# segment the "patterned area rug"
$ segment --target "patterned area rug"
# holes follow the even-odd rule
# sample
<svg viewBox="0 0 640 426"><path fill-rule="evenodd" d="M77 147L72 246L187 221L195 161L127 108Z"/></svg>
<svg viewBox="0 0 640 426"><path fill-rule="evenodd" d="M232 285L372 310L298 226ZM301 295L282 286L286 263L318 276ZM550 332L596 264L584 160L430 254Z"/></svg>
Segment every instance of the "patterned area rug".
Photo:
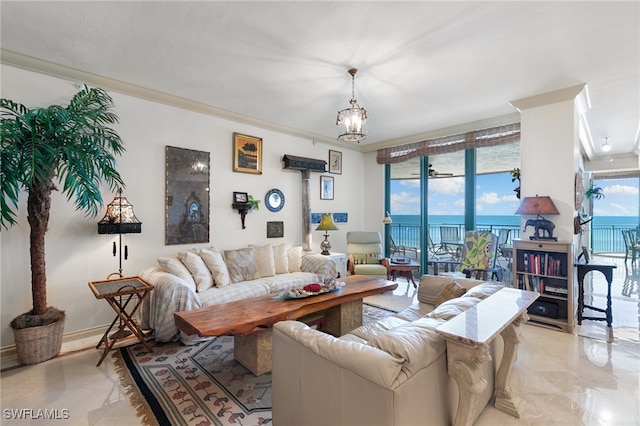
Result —
<svg viewBox="0 0 640 426"><path fill-rule="evenodd" d="M221 336L193 346L184 346L177 343L155 344L153 353L148 352L143 345L139 344L122 348L114 352L114 362L119 372L121 383L129 395L143 424L176 425L260 425L271 424L271 372L256 377L233 359L233 337ZM363 322L367 323L391 315L392 311L364 304Z"/></svg>

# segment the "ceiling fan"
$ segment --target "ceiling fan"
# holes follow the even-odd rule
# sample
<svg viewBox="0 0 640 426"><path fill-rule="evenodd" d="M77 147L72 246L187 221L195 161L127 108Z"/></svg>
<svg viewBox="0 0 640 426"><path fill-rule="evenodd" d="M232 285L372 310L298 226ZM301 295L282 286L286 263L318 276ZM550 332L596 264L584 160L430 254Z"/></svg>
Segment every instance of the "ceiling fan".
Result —
<svg viewBox="0 0 640 426"><path fill-rule="evenodd" d="M434 178L446 176L453 176L453 173L438 172L438 171L434 169L432 164L429 164L428 167L428 175L430 178Z"/></svg>

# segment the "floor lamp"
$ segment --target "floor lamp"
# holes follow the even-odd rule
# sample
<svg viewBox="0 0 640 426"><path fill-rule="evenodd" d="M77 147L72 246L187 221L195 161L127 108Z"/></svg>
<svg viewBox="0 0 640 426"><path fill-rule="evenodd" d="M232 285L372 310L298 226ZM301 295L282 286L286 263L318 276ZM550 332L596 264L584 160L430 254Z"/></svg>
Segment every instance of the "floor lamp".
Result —
<svg viewBox="0 0 640 426"><path fill-rule="evenodd" d="M126 198L122 196L122 189L119 189L118 194L111 203L107 205L107 210L105 216L98 224L98 234L118 234L118 246L114 240L112 253L114 257L119 253L119 269L117 273L110 274L109 277L116 274L122 277L122 261L123 257L122 242L122 234L137 233L141 233L141 223L137 218L134 213L132 204ZM128 259L128 246L124 245L124 259Z"/></svg>

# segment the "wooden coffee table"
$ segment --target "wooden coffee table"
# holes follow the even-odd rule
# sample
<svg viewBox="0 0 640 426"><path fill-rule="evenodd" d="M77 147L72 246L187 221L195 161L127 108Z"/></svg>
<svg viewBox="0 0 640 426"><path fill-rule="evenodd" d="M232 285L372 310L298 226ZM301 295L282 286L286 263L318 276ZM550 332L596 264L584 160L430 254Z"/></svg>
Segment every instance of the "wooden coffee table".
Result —
<svg viewBox="0 0 640 426"><path fill-rule="evenodd" d="M203 337L226 335L234 335L234 358L257 376L271 370L271 328L276 322L322 316L323 331L336 336L342 335L362 325L362 299L369 296L395 290L398 284L383 279L354 275L341 280L347 284L337 291L301 299L282 300L273 298L274 294L188 311L176 312L174 316L178 329L188 335L197 335Z"/></svg>

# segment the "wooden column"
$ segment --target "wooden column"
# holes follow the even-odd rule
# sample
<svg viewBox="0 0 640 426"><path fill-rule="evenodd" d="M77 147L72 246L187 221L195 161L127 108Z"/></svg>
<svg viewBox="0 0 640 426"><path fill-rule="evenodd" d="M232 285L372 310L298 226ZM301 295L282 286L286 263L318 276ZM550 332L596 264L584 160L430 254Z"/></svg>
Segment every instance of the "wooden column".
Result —
<svg viewBox="0 0 640 426"><path fill-rule="evenodd" d="M310 180L311 170L301 170L302 184L302 216L303 236L304 240L303 245L303 251L312 251L312 235L310 213Z"/></svg>

